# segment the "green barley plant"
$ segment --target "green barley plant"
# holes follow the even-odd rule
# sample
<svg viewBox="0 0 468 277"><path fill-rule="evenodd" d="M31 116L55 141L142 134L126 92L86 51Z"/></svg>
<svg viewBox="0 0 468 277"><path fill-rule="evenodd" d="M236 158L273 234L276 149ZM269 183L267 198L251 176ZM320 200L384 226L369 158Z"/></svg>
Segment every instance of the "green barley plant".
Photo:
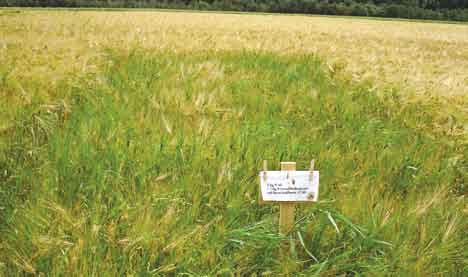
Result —
<svg viewBox="0 0 468 277"><path fill-rule="evenodd" d="M133 48L127 52L109 48L99 68L91 74L73 76L59 83L48 99L32 98L29 104L17 109L11 122L0 134L0 272L6 276L29 274L47 275L230 276L275 276L279 275L332 276L340 275L463 276L467 271L468 223L466 205L467 160L468 146L463 137L453 135L436 114L440 101L436 98L408 103L396 92L375 93L371 85L337 79L315 55L282 55L261 51L199 51L180 53ZM305 168L312 157L321 175L320 201L313 205L298 205L295 230L285 237L278 234L278 205L258 205L258 173L265 158L273 168L279 168L279 161L298 161L298 168ZM285 243L291 246L284 255L280 246ZM9 81L2 77L2 87L7 88Z"/></svg>

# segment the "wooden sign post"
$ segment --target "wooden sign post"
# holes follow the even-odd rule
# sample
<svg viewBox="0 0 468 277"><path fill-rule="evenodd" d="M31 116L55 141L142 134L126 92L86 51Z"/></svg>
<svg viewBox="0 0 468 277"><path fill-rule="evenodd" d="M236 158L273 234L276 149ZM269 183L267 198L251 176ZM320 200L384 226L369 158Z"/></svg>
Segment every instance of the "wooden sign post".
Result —
<svg viewBox="0 0 468 277"><path fill-rule="evenodd" d="M281 202L280 205L279 226L279 230L281 234L287 234L291 231L294 226L295 212L295 202ZM296 163L294 162L281 162L281 171L296 171Z"/></svg>
<svg viewBox="0 0 468 277"><path fill-rule="evenodd" d="M314 170L314 160L312 160L309 171L296 171L296 162L281 162L281 171L267 171L267 161L264 161L263 170L260 174L260 204L271 203L275 203L279 202L280 206L279 227L280 233L286 235L293 229L295 217L295 203L308 203L318 201L319 172Z"/></svg>

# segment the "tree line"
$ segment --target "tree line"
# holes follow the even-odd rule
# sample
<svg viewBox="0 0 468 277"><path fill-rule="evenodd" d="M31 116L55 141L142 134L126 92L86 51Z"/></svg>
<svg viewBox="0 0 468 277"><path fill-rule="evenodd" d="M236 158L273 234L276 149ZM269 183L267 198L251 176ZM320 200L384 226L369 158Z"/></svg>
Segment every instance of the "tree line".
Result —
<svg viewBox="0 0 468 277"><path fill-rule="evenodd" d="M468 0L353 0L0 0L0 6L19 7L73 7L118 8L165 8L211 10L264 12L270 12L336 15L343 15L400 18L468 21Z"/></svg>

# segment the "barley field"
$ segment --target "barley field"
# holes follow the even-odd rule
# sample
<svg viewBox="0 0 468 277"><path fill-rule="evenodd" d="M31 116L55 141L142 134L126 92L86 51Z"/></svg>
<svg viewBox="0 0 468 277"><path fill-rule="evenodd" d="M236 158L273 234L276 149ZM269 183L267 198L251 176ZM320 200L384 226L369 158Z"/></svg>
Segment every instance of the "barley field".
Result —
<svg viewBox="0 0 468 277"><path fill-rule="evenodd" d="M129 276L346 276L350 275L426 276L465 276L468 272L468 200L468 25L306 16L152 11L124 11L0 9L0 274L6 276L26 275ZM279 169L279 161L297 161L299 169L305 169L313 157L321 176L320 201L313 205L297 205L295 229L288 235L278 235L278 205L258 205L258 173L265 158L272 169Z"/></svg>

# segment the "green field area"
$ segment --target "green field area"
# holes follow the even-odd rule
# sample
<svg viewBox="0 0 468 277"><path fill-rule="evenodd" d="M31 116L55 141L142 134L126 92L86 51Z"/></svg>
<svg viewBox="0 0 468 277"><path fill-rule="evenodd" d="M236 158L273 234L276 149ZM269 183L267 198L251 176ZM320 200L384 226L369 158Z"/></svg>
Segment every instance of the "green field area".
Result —
<svg viewBox="0 0 468 277"><path fill-rule="evenodd" d="M447 115L442 121L439 112L448 105L441 96L407 100L398 90L381 91L368 81L359 82L337 76L320 56L302 53L282 55L269 51L238 50L212 51L208 49L178 53L164 49L157 51L136 47L127 49L106 48L97 67L85 74L70 74L49 87L45 97L44 84L34 79L12 80L8 63L0 68L0 97L10 100L0 106L4 121L0 128L0 276L19 276L34 274L41 276L292 276L465 276L468 272L468 210L467 206L468 146L466 135L460 135L455 116ZM320 201L312 205L297 205L295 229L288 235L278 235L278 205L258 205L258 176L263 160L269 160L269 168L279 170L279 161L296 161L298 169L307 169L311 158L320 172ZM27 104L15 105L23 87L31 95Z"/></svg>

